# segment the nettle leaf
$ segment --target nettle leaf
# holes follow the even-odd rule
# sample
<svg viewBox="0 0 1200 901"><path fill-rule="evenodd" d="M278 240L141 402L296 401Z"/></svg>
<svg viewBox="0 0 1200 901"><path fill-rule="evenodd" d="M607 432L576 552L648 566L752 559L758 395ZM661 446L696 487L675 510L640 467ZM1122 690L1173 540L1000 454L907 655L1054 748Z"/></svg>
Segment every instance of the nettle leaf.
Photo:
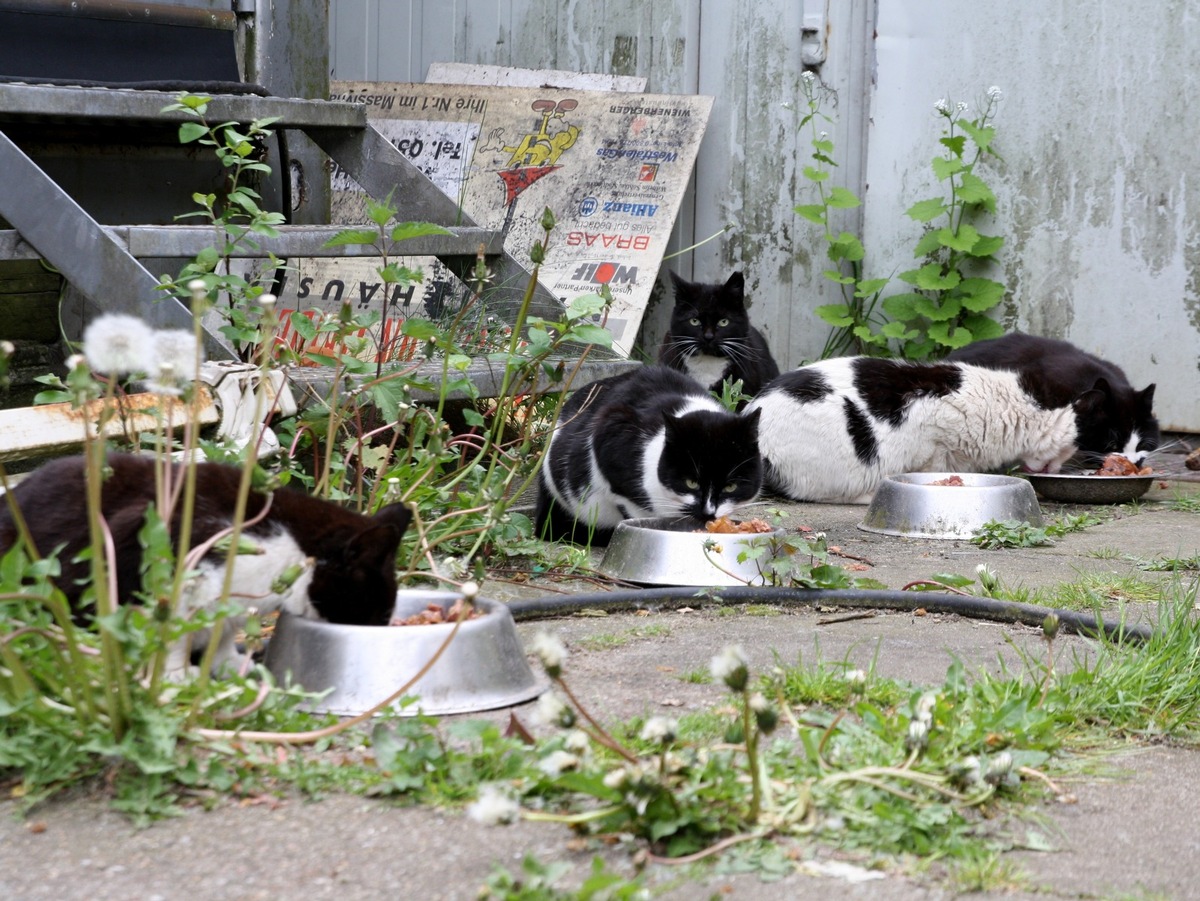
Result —
<svg viewBox="0 0 1200 901"><path fill-rule="evenodd" d="M371 229L347 229L339 232L324 243L324 247L333 247L351 245L372 245L378 237L378 233Z"/></svg>
<svg viewBox="0 0 1200 901"><path fill-rule="evenodd" d="M990 146L995 136L995 129L991 126L977 126L973 123L966 121L960 121L959 125L962 130L976 145L982 153L986 153L990 152Z"/></svg>
<svg viewBox="0 0 1200 901"><path fill-rule="evenodd" d="M978 231L970 225L964 224L959 227L957 234L952 230L948 228L939 229L936 233L938 243L945 247L961 252L969 252L979 239Z"/></svg>
<svg viewBox="0 0 1200 901"><path fill-rule="evenodd" d="M929 256L940 250L942 246L938 238L938 230L930 230L925 232L914 248L914 258L920 258Z"/></svg>
<svg viewBox="0 0 1200 901"><path fill-rule="evenodd" d="M958 287L958 296L963 306L973 312L982 312L995 306L1003 299L1005 288L1003 284L989 279L981 278L970 278L964 280Z"/></svg>
<svg viewBox="0 0 1200 901"><path fill-rule="evenodd" d="M449 235L453 234L450 230L438 225L426 222L405 222L395 226L390 235L392 241L398 242L419 237L434 235Z"/></svg>
<svg viewBox="0 0 1200 901"><path fill-rule="evenodd" d="M877 278L873 279L867 279L860 282L855 292L855 297L864 298L877 294L885 288L890 281L888 278Z"/></svg>
<svg viewBox="0 0 1200 901"><path fill-rule="evenodd" d="M881 302L885 313L894 319L906 322L915 319L919 315L915 309L916 301L924 299L923 295L912 293L891 295Z"/></svg>
<svg viewBox="0 0 1200 901"><path fill-rule="evenodd" d="M853 325L855 321L848 306L843 303L817 306L814 311L823 321L836 328L843 328Z"/></svg>
<svg viewBox="0 0 1200 901"><path fill-rule="evenodd" d="M976 341L985 340L1002 336L1004 332L1004 326L982 313L969 313L963 317L963 325L970 330Z"/></svg>
<svg viewBox="0 0 1200 901"><path fill-rule="evenodd" d="M597 325L582 323L571 327L567 336L574 341L607 347L611 346L613 338L612 334L604 327Z"/></svg>
<svg viewBox="0 0 1200 901"><path fill-rule="evenodd" d="M295 311L289 316L289 321L293 331L306 340L313 340L317 334L317 328L310 316L304 314L303 312Z"/></svg>
<svg viewBox="0 0 1200 901"><path fill-rule="evenodd" d="M429 320L415 318L411 318L404 321L401 332L406 336L422 340L434 339L441 336L441 331L435 323Z"/></svg>
<svg viewBox="0 0 1200 901"><path fill-rule="evenodd" d="M928 222L942 215L947 211L944 201L940 198L931 198L916 203L906 211L906 215L918 222Z"/></svg>
<svg viewBox="0 0 1200 901"><path fill-rule="evenodd" d="M939 143L946 147L956 157L962 158L965 148L966 137L962 135L956 135L952 136L946 136L939 139Z"/></svg>
<svg viewBox="0 0 1200 901"><path fill-rule="evenodd" d="M972 256L981 258L994 255L1005 243L1005 238L998 236L990 236L980 235L979 239L968 253Z"/></svg>
<svg viewBox="0 0 1200 901"><path fill-rule="evenodd" d="M830 173L813 166L805 166L803 170L804 177L813 182L819 183L825 181L830 177Z"/></svg>
<svg viewBox="0 0 1200 901"><path fill-rule="evenodd" d="M825 269L822 274L825 278L835 283L844 285L852 284L856 281L853 276L842 275L839 270L833 269Z"/></svg>
<svg viewBox="0 0 1200 901"><path fill-rule="evenodd" d="M855 236L848 232L842 232L835 238L830 239L830 247L828 253L830 259L837 261L844 260L853 262L860 261L864 258L865 252L861 241Z"/></svg>
<svg viewBox="0 0 1200 901"><path fill-rule="evenodd" d="M982 179L970 172L965 172L962 176L957 192L958 197L966 204L981 206L989 212L995 212L996 200L995 195Z"/></svg>
<svg viewBox="0 0 1200 901"><path fill-rule="evenodd" d="M887 339L892 339L900 341L909 341L919 336L920 332L915 329L909 329L905 322L894 321L885 324L880 331L881 336Z"/></svg>
<svg viewBox="0 0 1200 901"><path fill-rule="evenodd" d="M820 225L825 225L826 221L826 213L824 205L814 204L802 204L794 207L794 212L811 222Z"/></svg>
<svg viewBox="0 0 1200 901"><path fill-rule="evenodd" d="M936 299L921 295L919 300L914 303L914 308L917 313L934 322L945 322L956 318L962 309L961 302L955 297L944 297L940 304Z"/></svg>
<svg viewBox="0 0 1200 901"><path fill-rule="evenodd" d="M955 349L965 346L975 340L971 331L966 327L949 322L936 322L930 326L927 332L929 337L940 344Z"/></svg>
<svg viewBox="0 0 1200 901"><path fill-rule="evenodd" d="M926 264L918 269L908 270L899 274L900 279L923 290L936 291L942 291L950 289L958 285L961 280L961 276L956 270L951 270L943 274L941 264L935 262Z"/></svg>
<svg viewBox="0 0 1200 901"><path fill-rule="evenodd" d="M964 169L964 165L961 160L953 158L935 157L932 162L932 168L935 175L939 180L945 180L951 176L960 172Z"/></svg>
<svg viewBox="0 0 1200 901"><path fill-rule="evenodd" d="M861 205L861 201L854 193L843 187L837 186L832 188L826 203L832 208L844 209L857 207Z"/></svg>

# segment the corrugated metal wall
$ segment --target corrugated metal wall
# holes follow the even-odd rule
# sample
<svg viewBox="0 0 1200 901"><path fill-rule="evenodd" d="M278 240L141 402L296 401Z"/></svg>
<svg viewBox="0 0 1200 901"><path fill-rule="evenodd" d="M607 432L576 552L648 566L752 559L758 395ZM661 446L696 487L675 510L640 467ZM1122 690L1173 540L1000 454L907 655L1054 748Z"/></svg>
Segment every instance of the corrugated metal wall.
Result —
<svg viewBox="0 0 1200 901"><path fill-rule="evenodd" d="M942 96L974 103L993 84L1004 89L997 146L1004 158L987 174L1000 199L995 230L1007 237L1002 276L1011 290L1001 315L1005 325L1069 339L1122 365L1137 387L1157 381L1159 415L1169 428L1200 432L1200 230L1189 204L1200 154L1187 104L1200 73L1192 62L1200 28L1187 0L1166 0L1151 14L1131 19L1128 3L1101 0L1082 10L1069 0L1013 0L1005 4L965 4L958 0L484 0L330 0L333 79L422 81L432 60L646 76L651 92L711 94L716 104L696 164L696 186L678 220L676 250L731 226L728 232L666 265L697 279L722 280L736 267L746 271L752 318L764 328L782 365L796 365L820 352L827 329L811 310L836 298L821 272L826 266L823 240L791 207L812 199L800 172L812 150L796 128L804 12L823 24L827 56L816 71L835 97L837 180L867 198L864 209L846 213L839 226L862 233L868 249L868 274L885 276L909 267L918 227L902 213L930 191L929 165L939 133L931 105ZM648 314L643 344L655 347L668 313L664 302Z"/></svg>

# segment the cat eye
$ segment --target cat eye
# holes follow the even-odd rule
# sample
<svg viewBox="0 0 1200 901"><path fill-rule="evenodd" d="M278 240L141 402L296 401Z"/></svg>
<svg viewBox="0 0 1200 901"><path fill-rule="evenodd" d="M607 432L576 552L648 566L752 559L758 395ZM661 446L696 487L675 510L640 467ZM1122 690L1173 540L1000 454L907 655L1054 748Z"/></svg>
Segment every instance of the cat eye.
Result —
<svg viewBox="0 0 1200 901"><path fill-rule="evenodd" d="M725 327L729 325L730 321L728 318L723 318L718 321L718 327Z"/></svg>
<svg viewBox="0 0 1200 901"><path fill-rule="evenodd" d="M700 318L693 318L689 320L689 324L693 326L700 326Z"/></svg>
<svg viewBox="0 0 1200 901"><path fill-rule="evenodd" d="M736 484L731 482L725 485L723 489L723 493L727 494L731 494L735 492L737 488Z"/></svg>
<svg viewBox="0 0 1200 901"><path fill-rule="evenodd" d="M700 488L699 482L693 479L686 479L684 484L688 489L692 490L696 490Z"/></svg>

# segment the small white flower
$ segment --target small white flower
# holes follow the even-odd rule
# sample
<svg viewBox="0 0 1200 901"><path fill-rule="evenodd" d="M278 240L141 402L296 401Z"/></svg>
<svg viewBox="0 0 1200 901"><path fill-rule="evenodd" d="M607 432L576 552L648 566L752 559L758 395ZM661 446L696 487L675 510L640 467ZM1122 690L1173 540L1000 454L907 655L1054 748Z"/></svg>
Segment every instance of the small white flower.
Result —
<svg viewBox="0 0 1200 901"><path fill-rule="evenodd" d="M564 772L574 770L578 768L580 761L576 755L564 750L555 750L538 761L538 768L544 773L552 777L557 776Z"/></svg>
<svg viewBox="0 0 1200 901"><path fill-rule="evenodd" d="M268 293L264 293L257 298L257 303L266 310L273 309L277 301L277 299L275 295Z"/></svg>
<svg viewBox="0 0 1200 901"><path fill-rule="evenodd" d="M112 314L98 317L86 329L83 336L84 352L91 368L95 371L114 376L135 373L149 373L155 371L154 332L139 318L122 314Z"/></svg>
<svg viewBox="0 0 1200 901"><path fill-rule="evenodd" d="M852 688L859 688L866 684L867 678L866 673L860 669L852 669L845 672L844 677Z"/></svg>
<svg viewBox="0 0 1200 901"><path fill-rule="evenodd" d="M590 750L591 739L587 733L581 729L576 728L569 731L565 737L564 742L564 748L571 753L581 756Z"/></svg>
<svg viewBox="0 0 1200 901"><path fill-rule="evenodd" d="M642 740L650 743L667 744L675 739L678 728L678 722L672 718L663 716L655 716L648 719L643 725L640 734Z"/></svg>
<svg viewBox="0 0 1200 901"><path fill-rule="evenodd" d="M988 88L987 93L987 97L994 102L998 102L1004 97L1001 89L999 86L993 85Z"/></svg>
<svg viewBox="0 0 1200 901"><path fill-rule="evenodd" d="M474 581L467 581L462 584L460 590L465 600L472 603L480 591L480 586Z"/></svg>
<svg viewBox="0 0 1200 901"><path fill-rule="evenodd" d="M925 692L918 700L915 711L915 717L927 723L932 722L932 717L937 701L937 695L932 692Z"/></svg>
<svg viewBox="0 0 1200 901"><path fill-rule="evenodd" d="M956 105L956 112L961 113L965 113L969 108L967 102L959 101Z"/></svg>
<svg viewBox="0 0 1200 901"><path fill-rule="evenodd" d="M819 140L826 140L828 137L828 132L824 130L820 131L818 136Z"/></svg>
<svg viewBox="0 0 1200 901"><path fill-rule="evenodd" d="M540 630L534 637L531 643L531 650L538 658L549 676L554 679L560 674L567 655L566 647L559 637Z"/></svg>
<svg viewBox="0 0 1200 901"><path fill-rule="evenodd" d="M544 725L551 725L569 728L574 724L575 717L573 712L560 695L552 691L547 691L539 697L533 716L535 722Z"/></svg>
<svg viewBox="0 0 1200 901"><path fill-rule="evenodd" d="M610 771L603 777L603 784L610 789L620 789L626 785L629 780L629 771L624 767L620 767Z"/></svg>
<svg viewBox="0 0 1200 901"><path fill-rule="evenodd" d="M0 357L8 358L14 354L16 349L14 344L10 341L4 340L0 342Z"/></svg>
<svg viewBox="0 0 1200 901"><path fill-rule="evenodd" d="M810 70L805 70L801 75L802 80L807 84L811 85L816 79L815 73Z"/></svg>
<svg viewBox="0 0 1200 901"><path fill-rule="evenodd" d="M483 785L480 789L477 799L467 807L467 813L470 818L481 824L490 826L514 823L520 816L520 807L518 802L505 794L494 785Z"/></svg>
<svg viewBox="0 0 1200 901"><path fill-rule="evenodd" d="M910 721L906 741L907 747L911 750L923 748L927 744L928 740L929 727L926 721L922 719L915 719Z"/></svg>
<svg viewBox="0 0 1200 901"><path fill-rule="evenodd" d="M65 363L66 368L70 371L73 371L86 363L86 357L82 354L72 354L66 358Z"/></svg>
<svg viewBox="0 0 1200 901"><path fill-rule="evenodd" d="M747 701L748 705L752 712L759 713L768 709L768 702L764 695L760 692L754 692Z"/></svg>
<svg viewBox="0 0 1200 901"><path fill-rule="evenodd" d="M740 645L728 645L720 653L712 658L710 665L710 672L714 679L725 683L728 687L739 691L744 688L748 677L748 662L744 651Z"/></svg>
<svg viewBox="0 0 1200 901"><path fill-rule="evenodd" d="M936 113L945 113L949 110L948 100L945 98L939 98L934 105L934 109Z"/></svg>

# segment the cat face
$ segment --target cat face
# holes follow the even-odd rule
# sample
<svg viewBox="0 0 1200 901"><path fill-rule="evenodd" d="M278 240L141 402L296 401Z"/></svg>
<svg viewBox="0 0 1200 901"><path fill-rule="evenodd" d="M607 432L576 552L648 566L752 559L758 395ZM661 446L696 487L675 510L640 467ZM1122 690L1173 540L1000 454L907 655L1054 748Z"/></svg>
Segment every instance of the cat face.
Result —
<svg viewBox="0 0 1200 901"><path fill-rule="evenodd" d="M750 326L744 303L744 282L742 273L736 272L721 286L699 284L686 281L671 272L676 300L671 319L670 337L675 349L685 356L697 354L735 359L744 354Z"/></svg>
<svg viewBox="0 0 1200 901"><path fill-rule="evenodd" d="M387 625L396 603L395 557L400 540L411 519L411 512L404 505L396 504L381 509L364 529L345 536L344 540L330 543L326 556L317 559L307 597L322 618L332 623L371 625Z"/></svg>
<svg viewBox="0 0 1200 901"><path fill-rule="evenodd" d="M759 411L742 416L712 411L695 411L680 416L664 415L665 439L657 470L658 480L673 499L679 512L700 520L707 520L730 513L737 507L754 499L760 491L762 480L762 466L757 443Z"/></svg>
<svg viewBox="0 0 1200 901"><path fill-rule="evenodd" d="M1159 426L1152 412L1154 384L1139 392L1116 390L1104 377L1096 379L1092 387L1074 400L1072 406L1076 414L1081 462L1087 465L1113 452L1120 453L1140 465L1149 453L1158 447L1160 440Z"/></svg>

